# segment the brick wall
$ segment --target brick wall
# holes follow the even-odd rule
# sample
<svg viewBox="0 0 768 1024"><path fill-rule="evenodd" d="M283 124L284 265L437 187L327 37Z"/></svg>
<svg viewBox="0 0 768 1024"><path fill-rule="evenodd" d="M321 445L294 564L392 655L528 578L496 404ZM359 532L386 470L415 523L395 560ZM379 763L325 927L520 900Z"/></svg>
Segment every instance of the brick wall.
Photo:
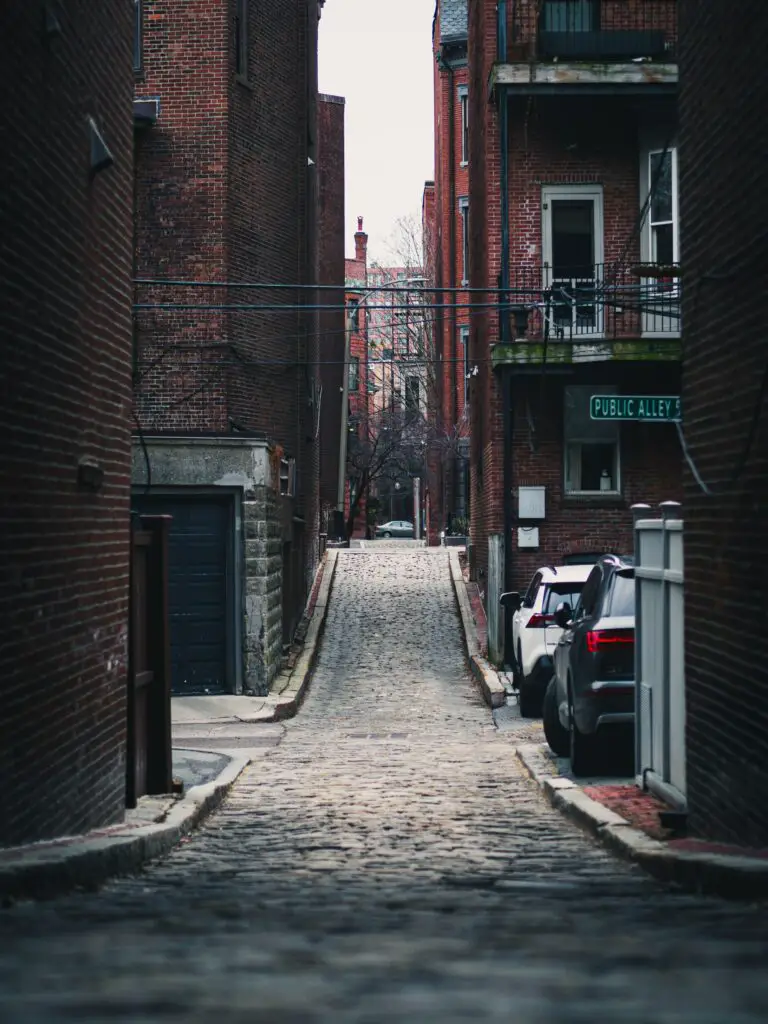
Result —
<svg viewBox="0 0 768 1024"><path fill-rule="evenodd" d="M143 67L136 80L136 97L160 97L158 124L143 131L137 149L136 192L136 265L141 278L299 285L297 289L138 287L139 301L210 305L248 304L288 308L236 312L209 309L154 311L137 316L140 379L136 391L138 415L146 431L223 434L234 431L267 436L297 463L293 543L302 549L292 590L303 601L316 565L319 522L318 359L319 312L304 307L315 305L318 264L317 209L317 0L253 0L249 3L247 60L239 71L235 58L235 0L147 0L144 6Z"/></svg>
<svg viewBox="0 0 768 1024"><path fill-rule="evenodd" d="M604 362L574 376L519 378L513 382L511 475L514 511L517 515L517 488L523 486L545 486L546 519L522 524L539 526L539 548L517 549L517 524L513 529L510 584L514 590L527 587L534 572L544 564L561 564L567 556L582 553L632 553L634 546L631 506L637 502L657 506L661 501L682 499L681 451L673 425L650 423L622 423L619 432L621 496L608 498L566 495L564 487L564 387L575 384L613 384L618 392L680 394L680 366L675 363L659 363L640 366Z"/></svg>
<svg viewBox="0 0 768 1024"><path fill-rule="evenodd" d="M433 279L436 286L443 289L460 288L464 272L460 200L469 198L469 167L462 151L462 112L460 92L468 87L469 73L466 61L466 42L454 41L443 48L441 12L439 4L433 31L433 47L435 55L434 92L435 174L434 185ZM430 535L435 541L440 530L445 528L450 517L458 512L462 497L459 493L459 479L456 469L456 441L469 433L468 414L465 415L464 350L461 340L461 328L468 325L473 315L467 305L470 301L470 293L445 291L436 293L435 336L435 352L437 359L437 415L435 424L439 440L435 447L432 489Z"/></svg>
<svg viewBox="0 0 768 1024"><path fill-rule="evenodd" d="M342 385L342 365L344 357L346 322L343 306L344 300L345 250L344 227L345 204L344 191L344 99L332 96L320 96L318 112L319 246L319 283L327 285L339 285L339 291L321 291L322 304L338 304L339 309L322 311L319 322L319 343L320 375L323 386L320 438L321 452L320 476L321 502L335 509L337 498L339 445L339 434L341 422L341 405L338 399Z"/></svg>
<svg viewBox="0 0 768 1024"><path fill-rule="evenodd" d="M542 225L542 189L543 185L600 184L603 196L603 263L624 265L641 257L637 220L640 207L640 141L646 132L669 140L674 130L674 103L667 99L642 100L612 96L569 97L566 91L556 97L509 98L509 243L510 287L540 289L543 252ZM470 6L469 60L471 285L496 288L501 264L501 222L499 102L488 99L487 79L497 55L496 4L489 2ZM498 316L494 312L471 317L470 364L478 364L479 374L470 383L472 499L471 503L472 571L480 579L486 570L488 534L503 531L503 424L500 377L491 370L489 347L499 339ZM669 24L667 0L637 6L634 2L623 5L623 22L613 4L603 4L604 27L619 29L641 27L652 5ZM638 337L638 316L607 309L605 326L620 335ZM591 520L606 524L589 532L598 546L615 535L614 520L607 510L592 509ZM523 38L527 15L535 5L509 4L510 40ZM537 379L516 373L515 393L524 405L540 391ZM550 542L553 550L571 546L575 534L587 527L569 512L573 530ZM562 444L550 453L552 465L545 473L562 486ZM670 490L679 493L679 477L662 471L660 478ZM525 448L512 452L512 469L525 457ZM516 550L508 562L508 571L516 575ZM640 458L637 468L639 489L645 488ZM618 538L626 545L630 536L623 527ZM528 572L527 556L522 556L522 573ZM520 59L522 54L510 49L510 58ZM532 333L538 316L535 312L531 316ZM611 369L614 378L623 376L623 371ZM591 379L596 381L602 371L597 369ZM657 493L650 480L648 490Z"/></svg>
<svg viewBox="0 0 768 1024"><path fill-rule="evenodd" d="M768 553L768 509L765 498L768 473L768 419L764 405L768 345L759 297L766 293L765 248L768 208L764 186L768 89L765 74L745 74L738 69L760 66L768 37L766 5L754 0L739 5L738 12L721 0L704 5L685 0L681 4L681 207L684 278L684 427L690 449L704 482L717 494L707 498L688 471L685 481L685 561L687 729L687 791L692 829L717 840L768 846L768 685L768 627L763 567ZM763 412L750 445L756 408Z"/></svg>
<svg viewBox="0 0 768 1024"><path fill-rule="evenodd" d="M44 5L38 0L8 0L0 17L0 33L13 44L5 47L0 78L7 101L3 116L4 186L0 199L4 244L0 255L1 419L2 423L0 558L3 568L0 604L3 713L0 729L0 844L6 845L74 833L121 819L125 801L125 743L129 548L132 132L132 6L128 0L96 7L81 0L56 9L58 30L45 34ZM87 117L95 119L114 158L113 166L91 176ZM79 484L78 464L91 459L104 478L96 491Z"/></svg>

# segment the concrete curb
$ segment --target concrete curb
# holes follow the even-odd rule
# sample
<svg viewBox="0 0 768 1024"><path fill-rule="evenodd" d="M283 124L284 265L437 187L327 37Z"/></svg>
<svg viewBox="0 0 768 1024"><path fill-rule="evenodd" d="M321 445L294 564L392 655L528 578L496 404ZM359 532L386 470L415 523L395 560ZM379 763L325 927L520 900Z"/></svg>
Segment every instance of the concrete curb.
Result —
<svg viewBox="0 0 768 1024"><path fill-rule="evenodd" d="M287 684L281 692L274 705L274 714L271 721L279 721L295 716L306 693L317 658L320 641L324 628L338 557L338 549L327 550L323 575L302 651L289 677Z"/></svg>
<svg viewBox="0 0 768 1024"><path fill-rule="evenodd" d="M457 549L448 549L451 579L458 606L467 655L472 673L478 684L486 702L492 708L502 707L506 702L506 690L493 666L481 655L470 604L459 562Z"/></svg>
<svg viewBox="0 0 768 1024"><path fill-rule="evenodd" d="M768 896L768 860L715 853L698 853L671 848L668 844L651 838L617 814L591 798L570 779L544 774L537 765L538 748L529 744L516 748L516 755L551 805L591 834L612 852L639 865L650 874L663 882L676 884L687 891L717 895L738 900L752 900Z"/></svg>
<svg viewBox="0 0 768 1024"><path fill-rule="evenodd" d="M89 834L0 851L0 896L3 900L26 899L49 899L78 888L93 889L114 877L136 873L145 863L167 853L208 815L220 805L236 780L250 762L248 757L233 757L214 781L191 788L182 799L171 802L163 821L146 825L118 825Z"/></svg>

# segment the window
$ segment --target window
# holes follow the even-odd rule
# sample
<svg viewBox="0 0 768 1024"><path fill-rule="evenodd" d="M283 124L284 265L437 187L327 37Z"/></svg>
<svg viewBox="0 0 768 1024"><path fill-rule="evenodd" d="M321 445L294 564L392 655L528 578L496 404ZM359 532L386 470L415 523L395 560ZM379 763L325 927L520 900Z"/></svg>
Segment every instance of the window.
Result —
<svg viewBox="0 0 768 1024"><path fill-rule="evenodd" d="M549 586L543 601L542 608L542 614L549 615L554 615L558 605L565 602L569 604L572 610L576 607L580 598L583 587L582 583L572 582L573 583L554 584Z"/></svg>
<svg viewBox="0 0 768 1024"><path fill-rule="evenodd" d="M295 460L282 458L280 462L280 494L284 496L294 496L295 492Z"/></svg>
<svg viewBox="0 0 768 1024"><path fill-rule="evenodd" d="M142 39L143 5L143 0L134 0L134 29L133 52L133 67L134 71L140 71L142 67Z"/></svg>
<svg viewBox="0 0 768 1024"><path fill-rule="evenodd" d="M541 573L537 573L532 580L530 585L522 601L522 606L526 608L533 608L535 603L539 588L542 583L542 577Z"/></svg>
<svg viewBox="0 0 768 1024"><path fill-rule="evenodd" d="M593 0L545 0L542 14L544 31L567 33L595 31L599 28L599 11L600 5Z"/></svg>
<svg viewBox="0 0 768 1024"><path fill-rule="evenodd" d="M405 405L406 415L411 419L418 414L420 406L420 382L418 377L410 376L405 378Z"/></svg>
<svg viewBox="0 0 768 1024"><path fill-rule="evenodd" d="M348 305L348 311L351 327L356 332L358 332L360 328L359 322L360 302L356 299L350 299Z"/></svg>
<svg viewBox="0 0 768 1024"><path fill-rule="evenodd" d="M651 152L649 156L649 189L653 190L650 203L649 217L650 227L650 256L652 262L668 265L678 261L677 220L676 155L674 150L669 149L661 152Z"/></svg>
<svg viewBox="0 0 768 1024"><path fill-rule="evenodd" d="M679 262L679 232L677 152L675 147L659 148L650 147L643 150L641 165L641 182L640 203L644 216L644 227L641 237L641 258L643 262L666 267ZM649 334L680 334L680 308L679 277L672 275L660 276L657 271L653 276L642 281L643 331Z"/></svg>
<svg viewBox="0 0 768 1024"><path fill-rule="evenodd" d="M635 612L635 593L634 572L630 570L621 572L615 574L612 582L607 614L613 617L634 616Z"/></svg>
<svg viewBox="0 0 768 1024"><path fill-rule="evenodd" d="M593 615L595 611L600 589L602 582L602 570L600 566L596 566L590 574L583 588L579 602L574 615L574 619L589 617Z"/></svg>
<svg viewBox="0 0 768 1024"><path fill-rule="evenodd" d="M463 350L462 354L463 358L464 390L464 396L465 406L469 404L470 367L469 350L469 326L462 326L460 329L460 339Z"/></svg>
<svg viewBox="0 0 768 1024"><path fill-rule="evenodd" d="M464 285L468 284L469 278L469 201L468 197L462 197L459 201L459 208L461 219L461 233L462 247L461 268L462 278L461 283Z"/></svg>
<svg viewBox="0 0 768 1024"><path fill-rule="evenodd" d="M551 323L556 336L595 335L603 332L603 309L595 294L603 277L603 195L601 186L590 185L576 186L547 186L542 189L542 240L544 271L543 287L552 292Z"/></svg>
<svg viewBox="0 0 768 1024"><path fill-rule="evenodd" d="M616 389L610 385L566 386L564 415L565 483L565 494L606 495L615 495L620 492L620 463L619 426L617 422L591 420L589 412L590 397L595 394L615 393Z"/></svg>
<svg viewBox="0 0 768 1024"><path fill-rule="evenodd" d="M463 86L458 89L461 117L461 164L466 165L469 161L469 116L468 91L467 87Z"/></svg>
<svg viewBox="0 0 768 1024"><path fill-rule="evenodd" d="M355 356L350 356L350 361L348 367L348 390L351 392L357 392L359 388L359 357Z"/></svg>
<svg viewBox="0 0 768 1024"><path fill-rule="evenodd" d="M235 17L235 70L238 77L246 79L248 72L248 24L249 0L236 0Z"/></svg>

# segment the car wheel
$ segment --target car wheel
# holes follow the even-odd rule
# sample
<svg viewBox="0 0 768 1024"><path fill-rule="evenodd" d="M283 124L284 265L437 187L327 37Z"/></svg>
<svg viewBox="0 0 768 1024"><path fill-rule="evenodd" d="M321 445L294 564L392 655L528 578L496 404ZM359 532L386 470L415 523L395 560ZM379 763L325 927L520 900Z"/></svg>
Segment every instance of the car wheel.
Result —
<svg viewBox="0 0 768 1024"><path fill-rule="evenodd" d="M386 530L383 534L383 537L386 538L391 538L392 536L391 532L387 531Z"/></svg>
<svg viewBox="0 0 768 1024"><path fill-rule="evenodd" d="M569 702L569 744L571 767L572 773L577 776L584 776L595 775L599 773L599 758L598 743L595 737L585 735L579 731L576 722L571 698Z"/></svg>
<svg viewBox="0 0 768 1024"><path fill-rule="evenodd" d="M518 703L521 716L527 718L541 717L542 709L541 701L537 693L527 686L523 680L520 680L518 684Z"/></svg>
<svg viewBox="0 0 768 1024"><path fill-rule="evenodd" d="M568 756L570 749L570 741L569 732L562 726L559 717L557 697L556 679L554 675L547 686L543 702L543 727L546 740L554 754L558 756Z"/></svg>

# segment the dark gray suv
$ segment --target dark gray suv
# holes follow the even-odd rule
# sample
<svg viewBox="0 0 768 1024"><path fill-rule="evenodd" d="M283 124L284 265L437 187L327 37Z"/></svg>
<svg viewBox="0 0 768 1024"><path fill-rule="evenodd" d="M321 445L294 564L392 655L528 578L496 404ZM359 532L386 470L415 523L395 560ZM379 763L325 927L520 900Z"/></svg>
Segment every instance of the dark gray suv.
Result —
<svg viewBox="0 0 768 1024"><path fill-rule="evenodd" d="M616 726L630 726L634 721L634 670L635 602L634 566L630 558L608 555L599 560L588 577L575 610L567 604L558 605L554 618L564 631L554 651L554 675L548 686L544 700L543 721L547 741L555 753L562 756L570 755L572 771L577 775L597 774L601 766L601 739L605 731ZM633 732L627 728L629 743Z"/></svg>

